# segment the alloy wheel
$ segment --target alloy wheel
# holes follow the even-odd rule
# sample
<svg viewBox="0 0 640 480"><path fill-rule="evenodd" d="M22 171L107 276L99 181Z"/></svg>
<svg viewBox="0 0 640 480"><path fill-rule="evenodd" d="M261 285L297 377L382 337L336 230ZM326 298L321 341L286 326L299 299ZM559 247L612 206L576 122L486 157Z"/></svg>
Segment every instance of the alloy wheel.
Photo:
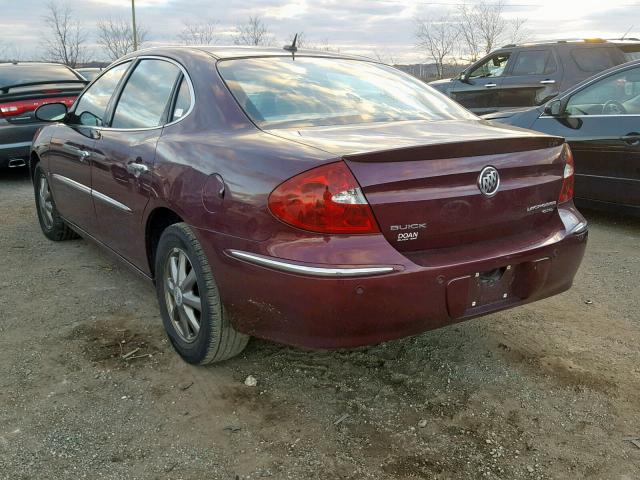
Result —
<svg viewBox="0 0 640 480"><path fill-rule="evenodd" d="M165 262L164 275L165 298L168 312L171 321L176 332L183 341L190 343L195 341L201 328L202 305L196 274L191 261L185 251L176 247L171 250Z"/></svg>
<svg viewBox="0 0 640 480"><path fill-rule="evenodd" d="M38 204L43 222L47 230L52 229L54 220L53 219L53 203L48 181L45 175L40 176L39 192L38 190L39 200Z"/></svg>

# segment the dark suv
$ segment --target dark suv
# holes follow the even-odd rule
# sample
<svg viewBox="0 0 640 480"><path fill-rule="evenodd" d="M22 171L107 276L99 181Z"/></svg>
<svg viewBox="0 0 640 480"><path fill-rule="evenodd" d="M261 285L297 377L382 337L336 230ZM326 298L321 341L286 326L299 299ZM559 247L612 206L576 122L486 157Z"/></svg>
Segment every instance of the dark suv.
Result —
<svg viewBox="0 0 640 480"><path fill-rule="evenodd" d="M70 107L84 87L87 81L70 68L60 64L31 62L15 62L13 63L0 63L0 168L25 166L28 158L33 136L42 123L35 118L34 112L41 104L61 102Z"/></svg>
<svg viewBox="0 0 640 480"><path fill-rule="evenodd" d="M516 45L508 45L495 51L468 67L456 78L434 81L430 85L446 94L475 113L484 114L510 108L541 105L561 92L589 77L599 72L631 60L634 53L640 50L640 41L612 41L597 39L589 40L564 40Z"/></svg>

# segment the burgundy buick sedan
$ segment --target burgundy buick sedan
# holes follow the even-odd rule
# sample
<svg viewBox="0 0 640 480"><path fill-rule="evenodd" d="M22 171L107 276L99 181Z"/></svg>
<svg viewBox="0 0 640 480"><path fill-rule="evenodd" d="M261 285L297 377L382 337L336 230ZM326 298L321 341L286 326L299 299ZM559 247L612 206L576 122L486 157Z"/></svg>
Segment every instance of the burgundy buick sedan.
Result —
<svg viewBox="0 0 640 480"><path fill-rule="evenodd" d="M242 351L250 335L311 348L349 347L375 343L428 330L554 295L569 288L580 264L587 241L587 223L573 205L573 156L564 139L483 121L433 89L391 67L363 58L320 52L289 51L232 47L175 47L140 51L117 60L89 85L69 110L62 103L39 107L38 118L52 122L36 134L30 158L39 222L46 237L58 241L79 235L97 241L155 284L164 326L175 349L188 362L202 364L226 359Z"/></svg>

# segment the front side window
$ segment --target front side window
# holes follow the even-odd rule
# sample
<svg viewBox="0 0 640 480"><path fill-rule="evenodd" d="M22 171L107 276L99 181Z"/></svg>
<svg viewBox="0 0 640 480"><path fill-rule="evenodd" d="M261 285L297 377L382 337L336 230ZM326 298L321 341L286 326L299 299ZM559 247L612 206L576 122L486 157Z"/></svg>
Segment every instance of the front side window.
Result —
<svg viewBox="0 0 640 480"><path fill-rule="evenodd" d="M610 76L598 81L572 96L567 105L567 113L571 115L640 115L640 66Z"/></svg>
<svg viewBox="0 0 640 480"><path fill-rule="evenodd" d="M511 54L504 54L494 55L477 67L469 74L469 78L481 78L498 77L502 75L508 63Z"/></svg>
<svg viewBox="0 0 640 480"><path fill-rule="evenodd" d="M104 118L108 104L121 79L131 63L125 62L114 67L103 74L81 97L74 111L76 123L89 126L102 126L104 122Z"/></svg>
<svg viewBox="0 0 640 480"><path fill-rule="evenodd" d="M314 126L409 120L477 119L473 114L430 87L408 75L388 66L362 61L332 58L289 57L251 58L219 61L218 70L234 96L250 118L259 126L268 128Z"/></svg>
<svg viewBox="0 0 640 480"><path fill-rule="evenodd" d="M132 129L156 127L162 125L169 102L173 88L181 71L177 66L169 62L155 59L144 59L138 64L126 83L114 112L111 127Z"/></svg>
<svg viewBox="0 0 640 480"><path fill-rule="evenodd" d="M556 64L552 52L549 50L532 50L528 51L521 51L516 58L511 75L515 76L530 75L541 75L553 73L556 69Z"/></svg>

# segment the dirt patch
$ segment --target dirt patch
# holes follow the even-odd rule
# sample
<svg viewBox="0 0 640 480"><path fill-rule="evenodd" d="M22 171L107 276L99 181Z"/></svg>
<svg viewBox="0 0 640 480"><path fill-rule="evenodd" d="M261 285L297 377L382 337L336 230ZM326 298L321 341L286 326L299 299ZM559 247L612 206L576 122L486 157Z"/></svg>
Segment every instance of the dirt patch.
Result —
<svg viewBox="0 0 640 480"><path fill-rule="evenodd" d="M0 476L10 478L219 479L342 479L346 480L437 479L555 479L628 480L640 478L640 450L624 438L640 436L640 320L638 309L640 266L640 221L586 212L592 225L587 255L571 291L541 302L390 343L354 350L310 352L253 339L242 356L208 368L192 367L176 357L163 332L154 290L101 250L84 240L50 243L39 232L29 180L13 172L11 178L0 180L0 241L5 253L0 271L0 337ZM243 385L248 374L258 379L256 388Z"/></svg>
<svg viewBox="0 0 640 480"><path fill-rule="evenodd" d="M77 326L72 331L66 338L72 342L80 350L87 360L103 368L117 369L132 368L144 368L152 363L158 365L166 350L166 338L156 329L144 329L130 317L115 316L111 318L90 321Z"/></svg>

